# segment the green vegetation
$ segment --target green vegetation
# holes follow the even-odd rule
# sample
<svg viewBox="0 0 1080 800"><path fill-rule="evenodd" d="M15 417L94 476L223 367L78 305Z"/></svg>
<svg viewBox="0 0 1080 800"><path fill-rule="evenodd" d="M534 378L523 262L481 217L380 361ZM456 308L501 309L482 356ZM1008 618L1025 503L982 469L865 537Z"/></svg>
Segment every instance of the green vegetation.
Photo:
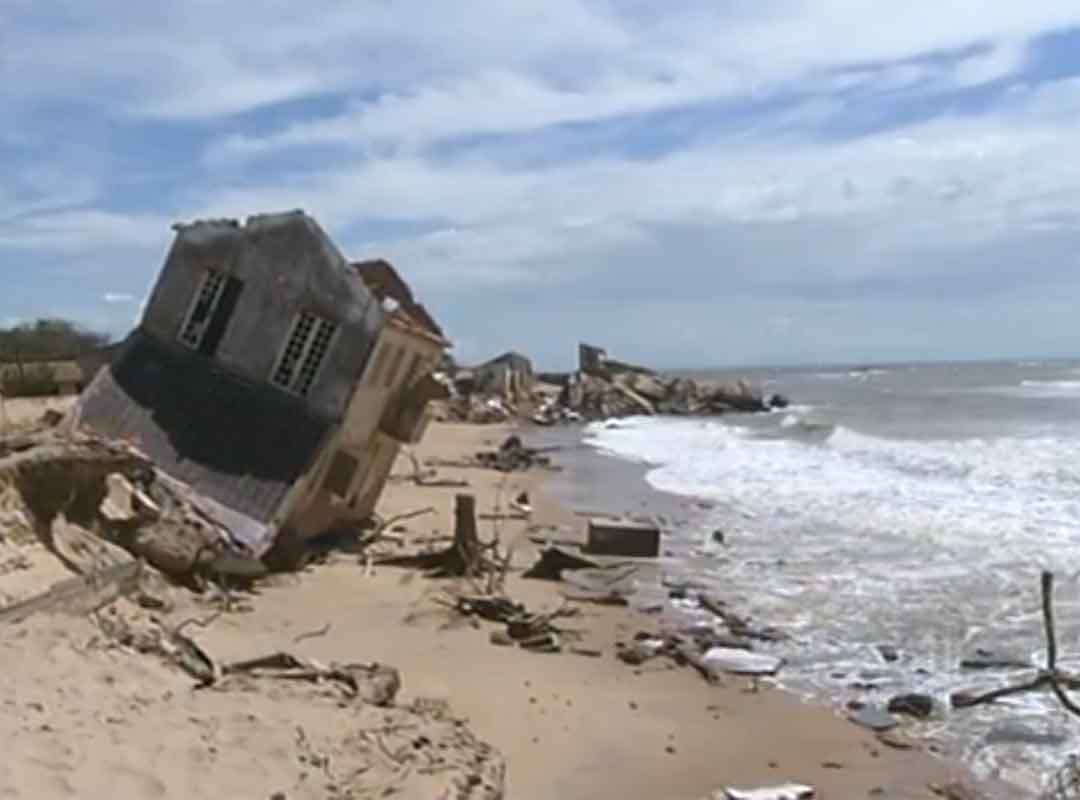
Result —
<svg viewBox="0 0 1080 800"><path fill-rule="evenodd" d="M68 360L99 348L109 343L109 335L92 331L67 320L51 318L44 318L8 328L0 328L0 363L8 363Z"/></svg>
<svg viewBox="0 0 1080 800"><path fill-rule="evenodd" d="M109 337L61 319L40 319L33 322L0 329L0 392L10 397L20 396L25 397L57 394L63 385L81 385L83 378L80 367L69 362L109 344Z"/></svg>

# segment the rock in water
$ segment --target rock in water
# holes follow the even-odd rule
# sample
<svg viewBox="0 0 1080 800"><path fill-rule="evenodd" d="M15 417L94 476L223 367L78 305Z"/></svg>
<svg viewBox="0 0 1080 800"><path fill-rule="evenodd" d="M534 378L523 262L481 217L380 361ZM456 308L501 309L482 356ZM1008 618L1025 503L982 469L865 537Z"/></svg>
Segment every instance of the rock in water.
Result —
<svg viewBox="0 0 1080 800"><path fill-rule="evenodd" d="M996 652L980 648L971 656L964 658L960 663L961 668L973 670L1016 669L1026 669L1032 666L1029 660L1013 654Z"/></svg>
<svg viewBox="0 0 1080 800"><path fill-rule="evenodd" d="M879 653L885 661L891 663L896 662L899 658L899 653L896 647L891 645L884 644L877 647Z"/></svg>
<svg viewBox="0 0 1080 800"><path fill-rule="evenodd" d="M929 695L916 693L897 695L890 700L887 709L890 713L903 714L920 718L925 718L930 716L933 710L933 700Z"/></svg>

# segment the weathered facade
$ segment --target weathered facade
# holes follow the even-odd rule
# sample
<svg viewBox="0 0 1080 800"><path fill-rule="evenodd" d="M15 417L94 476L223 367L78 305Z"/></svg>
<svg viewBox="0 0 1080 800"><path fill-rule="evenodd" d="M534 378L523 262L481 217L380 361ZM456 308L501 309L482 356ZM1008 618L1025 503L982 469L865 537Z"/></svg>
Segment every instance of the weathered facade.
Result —
<svg viewBox="0 0 1080 800"><path fill-rule="evenodd" d="M72 425L106 436L126 439L146 453L164 473L193 487L213 515L250 554L261 555L277 540L309 537L362 513L363 505L356 502L356 489L371 468L370 445L390 404L401 400L398 384L379 392L368 391L365 378L390 330L393 316L312 218L300 211L251 217L243 224L227 219L176 226L177 235L139 324L107 368L100 371L74 410Z"/></svg>

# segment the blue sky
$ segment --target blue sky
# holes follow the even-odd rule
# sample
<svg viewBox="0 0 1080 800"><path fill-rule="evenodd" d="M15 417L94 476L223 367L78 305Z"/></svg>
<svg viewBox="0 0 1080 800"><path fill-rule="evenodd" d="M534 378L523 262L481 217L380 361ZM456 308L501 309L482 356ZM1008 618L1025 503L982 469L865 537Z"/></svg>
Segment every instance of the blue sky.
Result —
<svg viewBox="0 0 1080 800"><path fill-rule="evenodd" d="M997 3L963 0L891 4L851 0L686 1L660 5L642 0L517 0L513 3L331 0L229 4L199 0L139 4L118 0L0 0L0 278L0 323L57 313L121 335L129 329L162 261L174 221L303 207L318 218L349 256L391 258L449 330L464 361L515 347L553 368L571 362L579 337L604 344L624 358L667 366L1079 355L1080 328L1080 4L1068 0Z"/></svg>

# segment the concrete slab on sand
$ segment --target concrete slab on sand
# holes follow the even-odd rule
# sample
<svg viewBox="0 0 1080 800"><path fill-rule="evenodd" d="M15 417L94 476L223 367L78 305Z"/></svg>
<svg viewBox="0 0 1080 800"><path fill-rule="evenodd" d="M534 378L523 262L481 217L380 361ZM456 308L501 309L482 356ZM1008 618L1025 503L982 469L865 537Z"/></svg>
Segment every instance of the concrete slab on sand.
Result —
<svg viewBox="0 0 1080 800"><path fill-rule="evenodd" d="M639 558L657 558L660 553L660 529L655 523L623 517L611 516L598 516L589 518L587 525L587 536L583 551L592 554Z"/></svg>

